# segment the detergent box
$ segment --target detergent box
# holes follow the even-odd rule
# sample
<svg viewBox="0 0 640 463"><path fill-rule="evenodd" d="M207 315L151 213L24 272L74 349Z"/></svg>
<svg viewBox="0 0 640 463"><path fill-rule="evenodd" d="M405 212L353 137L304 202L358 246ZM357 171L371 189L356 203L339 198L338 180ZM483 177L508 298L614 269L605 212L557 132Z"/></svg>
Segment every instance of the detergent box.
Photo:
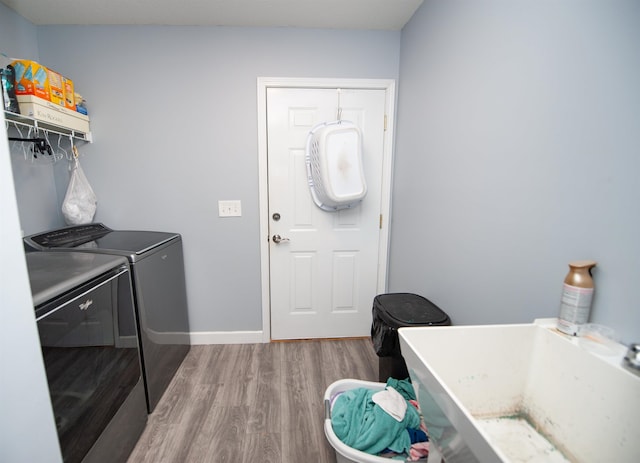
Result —
<svg viewBox="0 0 640 463"><path fill-rule="evenodd" d="M15 89L16 95L32 95L46 100L50 100L50 95L47 68L34 61L21 59L15 60L12 64L15 70L16 78L16 82Z"/></svg>
<svg viewBox="0 0 640 463"><path fill-rule="evenodd" d="M74 85L72 80L68 78L63 76L64 97L65 99L64 104L65 108L72 110L76 110L76 103L75 98Z"/></svg>
<svg viewBox="0 0 640 463"><path fill-rule="evenodd" d="M65 106L64 86L63 79L62 75L52 70L47 68L47 72L48 80L49 85L50 101L56 105Z"/></svg>

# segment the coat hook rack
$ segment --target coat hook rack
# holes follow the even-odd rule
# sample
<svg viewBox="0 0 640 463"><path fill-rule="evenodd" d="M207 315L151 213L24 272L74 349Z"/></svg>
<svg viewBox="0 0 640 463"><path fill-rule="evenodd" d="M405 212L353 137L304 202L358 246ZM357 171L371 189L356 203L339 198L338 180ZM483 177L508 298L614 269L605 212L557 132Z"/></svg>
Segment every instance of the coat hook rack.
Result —
<svg viewBox="0 0 640 463"><path fill-rule="evenodd" d="M50 156L53 155L53 151L48 141L44 138L28 138L12 137L8 137L8 141L16 141L20 142L33 143L32 151L33 151L35 157L37 157L37 154L46 154Z"/></svg>

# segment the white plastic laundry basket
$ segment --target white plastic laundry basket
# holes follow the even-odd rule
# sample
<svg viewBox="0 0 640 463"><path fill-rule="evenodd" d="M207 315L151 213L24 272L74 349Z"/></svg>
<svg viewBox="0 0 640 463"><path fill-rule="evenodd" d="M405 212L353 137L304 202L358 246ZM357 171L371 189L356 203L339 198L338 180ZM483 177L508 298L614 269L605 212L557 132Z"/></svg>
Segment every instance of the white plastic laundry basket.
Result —
<svg viewBox="0 0 640 463"><path fill-rule="evenodd" d="M336 453L337 463L389 463L390 459L369 454L352 448L343 443L336 435L333 430L331 422L331 397L338 393L361 387L373 390L384 390L387 384L351 379L343 379L335 382L330 385L325 392L324 396L325 412L324 429L327 439L334 449Z"/></svg>
<svg viewBox="0 0 640 463"><path fill-rule="evenodd" d="M367 190L362 161L362 138L360 129L353 123L349 121L338 120L338 121L321 123L314 127L308 134L306 148L306 157L307 178L312 198L316 205L326 211L336 211L342 209L354 207L360 203L366 194Z"/></svg>

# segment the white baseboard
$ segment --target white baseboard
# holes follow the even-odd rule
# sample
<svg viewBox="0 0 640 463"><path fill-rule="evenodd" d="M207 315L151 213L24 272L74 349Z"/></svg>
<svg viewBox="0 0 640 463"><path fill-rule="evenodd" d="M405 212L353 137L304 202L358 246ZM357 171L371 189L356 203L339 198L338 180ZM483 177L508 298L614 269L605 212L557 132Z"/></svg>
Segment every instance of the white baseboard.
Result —
<svg viewBox="0 0 640 463"><path fill-rule="evenodd" d="M269 340L263 340L263 331L233 331L229 332L190 332L190 341L191 345L231 344L254 344L258 343L269 342Z"/></svg>

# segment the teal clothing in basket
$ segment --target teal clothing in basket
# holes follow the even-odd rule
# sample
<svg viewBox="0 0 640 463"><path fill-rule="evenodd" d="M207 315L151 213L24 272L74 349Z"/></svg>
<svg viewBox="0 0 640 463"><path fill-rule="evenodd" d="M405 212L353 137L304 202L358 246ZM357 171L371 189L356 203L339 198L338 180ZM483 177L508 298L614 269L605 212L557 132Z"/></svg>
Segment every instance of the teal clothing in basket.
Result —
<svg viewBox="0 0 640 463"><path fill-rule="evenodd" d="M412 406L408 406L404 418L399 422L372 401L372 397L377 391L364 388L356 388L342 393L336 398L331 415L331 423L336 436L345 444L355 449L374 455L387 450L391 450L397 453L408 452L411 446L410 436L406 429L418 429L420 425L420 417L418 411Z"/></svg>
<svg viewBox="0 0 640 463"><path fill-rule="evenodd" d="M416 400L415 390L411 382L407 380L400 380L392 378L389 378L386 384L387 387L392 387L398 392L407 400Z"/></svg>

